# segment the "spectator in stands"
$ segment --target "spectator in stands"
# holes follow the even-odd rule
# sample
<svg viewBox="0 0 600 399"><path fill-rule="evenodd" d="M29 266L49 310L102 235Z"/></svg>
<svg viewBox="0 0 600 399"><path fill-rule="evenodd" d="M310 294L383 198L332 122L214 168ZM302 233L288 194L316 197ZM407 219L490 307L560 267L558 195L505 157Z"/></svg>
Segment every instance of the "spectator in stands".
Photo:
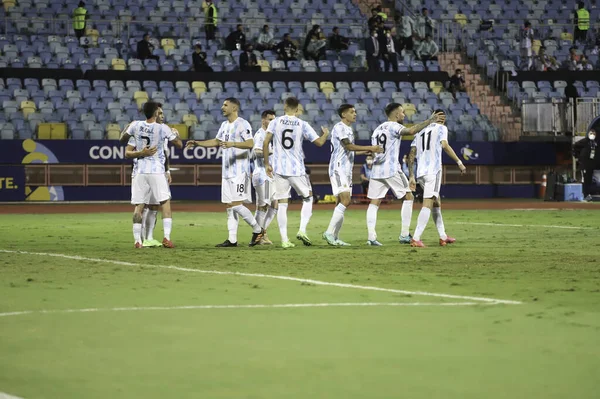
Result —
<svg viewBox="0 0 600 399"><path fill-rule="evenodd" d="M207 54L202 51L202 47L199 43L194 46L194 51L192 54L192 59L195 72L213 72L213 69L208 65L207 60Z"/></svg>
<svg viewBox="0 0 600 399"><path fill-rule="evenodd" d="M373 157L369 155L369 156L366 157L366 161L363 165L361 169L361 176L360 174L362 188L362 192L366 195L368 191L369 182L371 177L373 161Z"/></svg>
<svg viewBox="0 0 600 399"><path fill-rule="evenodd" d="M289 33L286 33L283 38L283 40L276 46L276 50L279 59L284 61L287 69L287 62L291 60L297 60L296 56L297 48L294 44L290 39Z"/></svg>
<svg viewBox="0 0 600 399"><path fill-rule="evenodd" d="M367 64L369 72L380 72L380 64L381 52L380 52L378 36L377 32L373 29L369 38L365 39L365 45Z"/></svg>
<svg viewBox="0 0 600 399"><path fill-rule="evenodd" d="M382 7L383 6L379 5L375 7L376 12L377 10L377 15L381 17L382 22L384 23L387 21L388 17L386 13L384 11L383 13Z"/></svg>
<svg viewBox="0 0 600 399"><path fill-rule="evenodd" d="M217 27L218 19L218 12L216 7L214 4L213 0L206 0L202 5L202 7L205 12L205 29L207 44L209 40L215 40L215 35Z"/></svg>
<svg viewBox="0 0 600 399"><path fill-rule="evenodd" d="M318 25L314 25L307 35L304 42L303 51L304 57L307 59L312 59L316 61L320 59L325 57L326 48L326 42L325 37L320 26Z"/></svg>
<svg viewBox="0 0 600 399"><path fill-rule="evenodd" d="M413 50L413 41L412 37L415 30L415 22L413 18L400 12L400 13L396 15L396 26L399 44L397 51L399 52L405 49L411 51Z"/></svg>
<svg viewBox="0 0 600 399"><path fill-rule="evenodd" d="M435 22L430 16L427 8L422 8L422 13L417 17L416 24L416 30L419 36L420 40L422 40L428 35L433 36L434 32Z"/></svg>
<svg viewBox="0 0 600 399"><path fill-rule="evenodd" d="M253 48L252 44L247 44L245 49L240 55L239 60L240 70L244 72L259 72L262 70L258 64L257 57L253 52Z"/></svg>
<svg viewBox="0 0 600 399"><path fill-rule="evenodd" d="M600 168L600 157L598 145L598 139L596 136L596 131L592 128L588 133L586 138L578 141L573 145L573 156L577 159L583 174L583 194L586 201L592 201L592 196L593 178L594 170Z"/></svg>
<svg viewBox="0 0 600 399"><path fill-rule="evenodd" d="M236 27L236 30L232 31L227 37L225 41L226 49L230 51L239 50L245 48L246 44L246 36L244 33L242 24L238 24Z"/></svg>
<svg viewBox="0 0 600 399"><path fill-rule="evenodd" d="M85 35L86 21L88 18L87 10L85 8L85 3L82 1L80 1L77 8L73 12L73 28L75 32L75 36L79 39Z"/></svg>
<svg viewBox="0 0 600 399"><path fill-rule="evenodd" d="M429 60L438 60L437 54L439 53L439 49L437 45L433 40L431 35L426 35L425 40L420 43L415 53L417 58L422 61L425 62Z"/></svg>
<svg viewBox="0 0 600 399"><path fill-rule="evenodd" d="M533 64L533 58L532 47L534 32L529 21L525 21L524 26L521 32L521 41L520 45L521 49L521 63L522 61L521 70L530 70Z"/></svg>
<svg viewBox="0 0 600 399"><path fill-rule="evenodd" d="M559 69L560 65L559 65L554 57L551 57L546 54L546 47L542 46L539 50L537 56L534 57L533 70L538 71L542 71L555 70Z"/></svg>
<svg viewBox="0 0 600 399"><path fill-rule="evenodd" d="M369 30L371 30L378 27L380 23L384 23L382 18L379 14L376 8L371 9L372 15L370 19L369 17L368 24Z"/></svg>
<svg viewBox="0 0 600 399"><path fill-rule="evenodd" d="M390 69L394 71L394 72L398 72L398 60L395 40L394 39L389 29L386 29L384 37L385 41L385 46L382 47L382 55L384 63L384 72L390 72Z"/></svg>
<svg viewBox="0 0 600 399"><path fill-rule="evenodd" d="M584 55L583 55L580 57L580 61L577 63L576 70L581 71L585 71L592 70L594 69L592 65L589 62L586 56Z"/></svg>
<svg viewBox="0 0 600 399"><path fill-rule="evenodd" d="M588 11L585 7L584 1L578 1L578 9L575 13L574 21L575 27L575 41L580 41L583 45L587 40L587 35L590 25L590 15Z"/></svg>
<svg viewBox="0 0 600 399"><path fill-rule="evenodd" d="M339 28L334 26L333 30L333 34L330 36L329 41L329 49L337 51L340 51L348 49L349 45L349 39L340 35L339 32Z"/></svg>
<svg viewBox="0 0 600 399"><path fill-rule="evenodd" d="M565 67L570 71L576 71L580 60L580 56L577 53L577 48L572 46L569 50L569 57L565 62Z"/></svg>
<svg viewBox="0 0 600 399"><path fill-rule="evenodd" d="M274 48L274 38L273 34L270 30L268 25L264 25L258 37L257 42L257 50L261 51L270 50Z"/></svg>
<svg viewBox="0 0 600 399"><path fill-rule="evenodd" d="M466 85L464 77L461 69L456 69L455 73L450 79L449 91L456 97L456 93L459 92L466 92Z"/></svg>
<svg viewBox="0 0 600 399"><path fill-rule="evenodd" d="M159 57L153 54L154 47L150 41L150 36L147 32L143 37L143 39L138 42L137 47L137 55L140 60L151 59L158 61Z"/></svg>

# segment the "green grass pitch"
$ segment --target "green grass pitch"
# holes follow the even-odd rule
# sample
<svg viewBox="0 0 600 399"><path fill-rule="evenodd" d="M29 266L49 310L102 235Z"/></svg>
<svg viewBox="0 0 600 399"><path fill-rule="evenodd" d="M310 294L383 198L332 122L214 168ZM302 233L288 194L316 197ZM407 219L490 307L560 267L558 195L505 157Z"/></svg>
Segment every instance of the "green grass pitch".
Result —
<svg viewBox="0 0 600 399"><path fill-rule="evenodd" d="M380 210L378 221L379 249L366 246L365 210L348 210L341 237L354 245L349 248L329 248L321 238L332 211L315 211L308 232L316 245L285 250L277 247L214 249L214 245L226 239L226 213L175 213L172 238L178 248L133 250L130 213L39 215L0 215L0 293L0 391L27 399L50 398L200 398L204 399L409 398L528 398L597 398L600 385L600 233L598 211L445 211L446 231L459 241L445 248L437 246L437 232L431 220L422 239L430 247L418 250L398 243L400 211ZM289 234L294 237L299 223L299 212L289 212ZM240 221L239 242L247 244L252 232ZM276 220L270 230L270 238L280 243ZM253 274L295 277L291 281L262 277ZM501 299L522 304L486 302L477 298ZM161 237L162 226L159 218L155 238ZM354 286L376 287L384 290L360 289ZM202 273L198 270L242 273ZM38 253L63 254L55 258Z"/></svg>

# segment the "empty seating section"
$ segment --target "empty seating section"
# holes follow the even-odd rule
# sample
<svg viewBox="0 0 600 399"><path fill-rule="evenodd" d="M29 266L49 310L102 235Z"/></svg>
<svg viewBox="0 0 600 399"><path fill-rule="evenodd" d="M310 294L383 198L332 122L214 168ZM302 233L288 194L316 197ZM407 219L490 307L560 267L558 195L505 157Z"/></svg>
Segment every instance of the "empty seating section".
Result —
<svg viewBox="0 0 600 399"><path fill-rule="evenodd" d="M507 95L520 107L524 101L541 102L547 102L551 99L555 99L559 98L566 99L565 90L567 86L567 81L553 81L555 82L545 81L538 81L537 83L532 81L524 81L521 83L512 81L507 83ZM575 81L572 85L576 87L579 97L596 98L600 98L600 83L597 81Z"/></svg>
<svg viewBox="0 0 600 399"><path fill-rule="evenodd" d="M444 90L441 82L356 82L285 82L281 81L239 82L179 82L82 80L26 79L9 78L0 80L0 102L3 110L0 114L0 129L2 139L27 138L116 139L123 128L131 121L143 118L140 108L149 99L162 102L167 124L177 125L182 137L199 139L214 137L223 118L220 109L225 98L233 96L241 100L241 115L253 122L255 129L259 124L261 111L273 108L279 115L283 110L283 99L291 95L297 96L305 108L302 118L317 126L333 126L339 119L335 109L345 101L356 105L358 117L355 129L360 139L368 139L375 127L386 119L383 110L386 104L393 101L405 104L406 124L425 121L436 108L446 109L448 116L448 125L454 140L498 140L497 131L463 92L456 98ZM62 130L55 124L63 124L66 130Z"/></svg>

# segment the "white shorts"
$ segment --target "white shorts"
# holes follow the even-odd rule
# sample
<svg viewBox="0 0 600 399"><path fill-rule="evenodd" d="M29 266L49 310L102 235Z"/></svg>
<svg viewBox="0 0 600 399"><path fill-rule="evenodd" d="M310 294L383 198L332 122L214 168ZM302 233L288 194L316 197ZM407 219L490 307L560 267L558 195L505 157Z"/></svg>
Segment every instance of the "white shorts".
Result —
<svg viewBox="0 0 600 399"><path fill-rule="evenodd" d="M256 198L257 206L265 206L270 205L273 200L275 192L275 186L272 180L266 179L263 184L257 185L254 186L256 193Z"/></svg>
<svg viewBox="0 0 600 399"><path fill-rule="evenodd" d="M252 203L251 194L251 185L250 178L245 172L233 178L222 179L221 202L227 204L241 201L245 203Z"/></svg>
<svg viewBox="0 0 600 399"><path fill-rule="evenodd" d="M333 195L336 196L343 192L348 192L352 193L352 176L347 174L343 172L334 171L334 175L330 177L331 186L332 186Z"/></svg>
<svg viewBox="0 0 600 399"><path fill-rule="evenodd" d="M385 197L389 189L393 190L394 195L399 199L404 197L410 191L409 187L409 183L407 178L402 171L398 171L396 174L388 178L380 179L371 178L369 182L367 198L372 199L381 199Z"/></svg>
<svg viewBox="0 0 600 399"><path fill-rule="evenodd" d="M274 174L274 181L275 191L274 200L281 200L289 198L291 193L292 186L297 193L297 194L303 198L308 198L309 194L312 189L310 183L308 175L296 176L283 176Z"/></svg>
<svg viewBox="0 0 600 399"><path fill-rule="evenodd" d="M424 189L423 198L439 198L440 194L441 182L441 170L437 174L433 175L425 175L418 178L417 180L419 185Z"/></svg>
<svg viewBox="0 0 600 399"><path fill-rule="evenodd" d="M160 174L138 174L132 178L132 186L131 184L132 196L131 202L133 205L150 204L154 205L169 200L171 195L166 175L162 173Z"/></svg>

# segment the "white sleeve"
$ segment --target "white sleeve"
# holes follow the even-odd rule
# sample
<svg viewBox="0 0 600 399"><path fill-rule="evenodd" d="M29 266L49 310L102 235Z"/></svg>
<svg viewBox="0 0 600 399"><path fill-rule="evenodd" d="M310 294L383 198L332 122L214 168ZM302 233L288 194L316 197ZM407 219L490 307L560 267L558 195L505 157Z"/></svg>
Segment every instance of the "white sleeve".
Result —
<svg viewBox="0 0 600 399"><path fill-rule="evenodd" d="M240 137L245 141L254 139L253 138L251 125L247 122L243 124L241 124L240 129L244 130L240 132Z"/></svg>
<svg viewBox="0 0 600 399"><path fill-rule="evenodd" d="M349 139L349 135L347 134L347 130L342 128L338 128L334 127L334 132L332 132L331 136L333 137L335 132L335 135L336 133L340 141L344 139Z"/></svg>
<svg viewBox="0 0 600 399"><path fill-rule="evenodd" d="M135 148L136 144L136 141L134 136L130 136L130 137L127 144L129 146L134 146Z"/></svg>
<svg viewBox="0 0 600 399"><path fill-rule="evenodd" d="M223 127L225 124L225 122L224 121L219 129L217 134L215 138L220 141L224 141L223 134L224 136Z"/></svg>
<svg viewBox="0 0 600 399"><path fill-rule="evenodd" d="M402 133L406 128L404 125L398 123L398 125L397 132L396 132L398 137L400 137Z"/></svg>
<svg viewBox="0 0 600 399"><path fill-rule="evenodd" d="M254 137L254 142L253 149L256 150L261 150L262 152L265 137L266 133L264 131L257 133Z"/></svg>
<svg viewBox="0 0 600 399"><path fill-rule="evenodd" d="M173 141L177 139L178 139L179 136L173 132L171 128L167 125L163 125L163 129L165 130L165 137L168 142Z"/></svg>
<svg viewBox="0 0 600 399"><path fill-rule="evenodd" d="M274 118L269 124L266 131L268 133L274 134L277 124L278 118Z"/></svg>
<svg viewBox="0 0 600 399"><path fill-rule="evenodd" d="M417 147L416 138L418 134L416 134L413 139L411 143L411 147Z"/></svg>
<svg viewBox="0 0 600 399"><path fill-rule="evenodd" d="M312 142L316 141L319 137L315 130L306 122L304 121L303 125L302 132L304 139L308 140Z"/></svg>
<svg viewBox="0 0 600 399"><path fill-rule="evenodd" d="M440 130L440 142L444 141L448 141L448 130L446 126L442 126Z"/></svg>

